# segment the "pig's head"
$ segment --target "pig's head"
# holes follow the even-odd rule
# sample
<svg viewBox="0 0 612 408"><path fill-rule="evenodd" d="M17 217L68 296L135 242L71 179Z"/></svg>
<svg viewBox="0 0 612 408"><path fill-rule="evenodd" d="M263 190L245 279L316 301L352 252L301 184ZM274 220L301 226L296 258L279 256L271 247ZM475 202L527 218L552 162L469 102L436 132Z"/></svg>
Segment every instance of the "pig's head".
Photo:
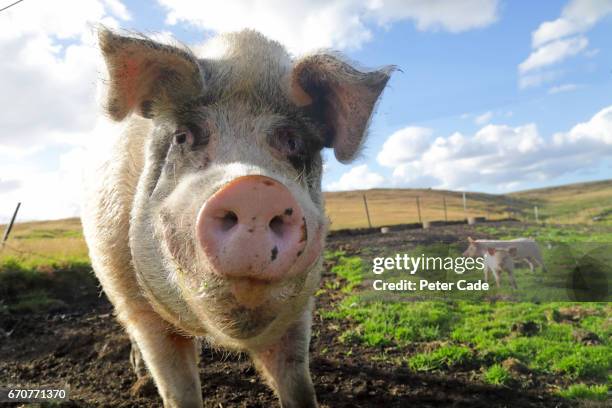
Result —
<svg viewBox="0 0 612 408"><path fill-rule="evenodd" d="M511 270L513 267L513 259L517 254L517 247L503 248L486 247L486 254L494 258L494 264L496 269L505 270Z"/></svg>
<svg viewBox="0 0 612 408"><path fill-rule="evenodd" d="M148 119L144 166L137 185L130 228L130 243L136 272L147 297L160 314L191 334L208 334L226 344L255 344L280 333L303 312L319 281L321 258L327 224L321 194L322 148L332 148L339 161L347 163L359 152L372 111L393 69L361 72L332 54L315 54L293 61L282 46L250 30L218 37L207 47L217 53L197 57L185 48L163 45L141 37L126 37L101 29L100 44L109 71L107 113L118 122L132 114ZM131 119L142 124L143 119Z"/></svg>
<svg viewBox="0 0 612 408"><path fill-rule="evenodd" d="M475 258L483 255L484 251L485 248L475 240L470 237L468 237L468 245L467 249L463 252L463 257L466 257Z"/></svg>

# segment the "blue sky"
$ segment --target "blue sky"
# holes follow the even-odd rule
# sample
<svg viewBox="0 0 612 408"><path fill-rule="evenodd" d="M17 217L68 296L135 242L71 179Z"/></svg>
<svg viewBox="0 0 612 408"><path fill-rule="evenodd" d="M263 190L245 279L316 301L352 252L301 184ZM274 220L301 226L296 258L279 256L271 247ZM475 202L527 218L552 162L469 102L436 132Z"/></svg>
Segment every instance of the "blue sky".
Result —
<svg viewBox="0 0 612 408"><path fill-rule="evenodd" d="M612 0L513 1L493 0L426 0L252 1L212 1L160 0L156 2L105 0L38 2L27 0L0 14L0 54L7 57L0 61L0 106L0 210L1 222L17 200L28 201L24 208L25 218L56 218L78 214L81 170L94 155L102 156L116 129L97 116L96 84L103 70L91 27L98 23L156 35L163 41L171 37L195 48L217 32L252 27L283 43L296 55L321 47L339 50L364 67L374 68L391 63L402 69L393 76L373 119L363 154L349 166L340 165L327 151L323 188L330 190L382 187L429 187L497 193L572 182L610 178L612 158L612 30ZM11 2L0 0L0 7Z"/></svg>

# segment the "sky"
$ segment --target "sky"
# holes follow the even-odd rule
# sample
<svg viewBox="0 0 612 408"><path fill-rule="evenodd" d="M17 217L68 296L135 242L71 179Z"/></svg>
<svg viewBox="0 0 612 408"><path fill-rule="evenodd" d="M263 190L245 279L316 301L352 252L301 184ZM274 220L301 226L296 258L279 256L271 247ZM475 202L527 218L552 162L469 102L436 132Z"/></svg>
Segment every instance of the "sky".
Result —
<svg viewBox="0 0 612 408"><path fill-rule="evenodd" d="M0 222L6 222L18 200L23 202L19 220L64 218L79 215L83 173L90 164L104 156L120 132L121 124L112 123L101 114L99 83L106 71L96 44L95 25L144 33L160 41L177 41L195 49L217 33L252 28L284 44L294 57L316 50L336 49L365 70L393 64L400 69L393 75L373 117L364 151L351 165L342 165L326 150L323 189L329 191L383 187L400 188L420 187L498 193L612 177L612 0L554 0L537 2L524 0L310 0L158 1L112 0L25 0L0 13ZM15 0L0 0L1 9Z"/></svg>

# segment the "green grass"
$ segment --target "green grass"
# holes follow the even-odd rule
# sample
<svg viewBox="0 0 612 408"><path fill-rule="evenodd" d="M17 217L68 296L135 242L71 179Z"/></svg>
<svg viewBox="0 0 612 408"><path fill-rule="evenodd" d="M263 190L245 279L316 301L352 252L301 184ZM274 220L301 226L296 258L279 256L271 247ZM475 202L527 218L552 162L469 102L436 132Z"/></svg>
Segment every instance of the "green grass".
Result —
<svg viewBox="0 0 612 408"><path fill-rule="evenodd" d="M474 350L473 359L492 365L509 358L516 358L531 370L543 374L561 375L570 380L582 378L604 380L612 368L612 344L608 341L612 336L612 326L608 322L612 307L607 304L581 304L578 308L594 314L579 322L561 322L549 321L547 317L555 311L563 310L572 304L564 303L538 305L530 303L500 303L493 305L486 303L454 302L423 302L403 303L365 302L353 294L340 302L335 310L324 312L323 316L328 319L346 319L354 324L340 336L341 341L352 341L375 347L386 346L405 347L417 342L448 341L458 345L471 346ZM409 359L410 366L419 365L421 370L427 367L439 368L445 365L432 363L439 360L446 348L437 351L424 353L418 356L416 362ZM601 339L601 345L582 345L572 334L578 330L590 331ZM516 322L523 323L533 322L538 328L535 334L518 332L515 326Z"/></svg>
<svg viewBox="0 0 612 408"><path fill-rule="evenodd" d="M355 323L354 329L346 332L343 338L360 340L370 346L381 346L393 344L404 346L416 341L431 341L448 336L453 315L450 304L427 302L418 302L408 305L401 303L385 303L379 302L365 303L357 296L349 296L341 302L336 310L324 311L323 315L328 318L347 319Z"/></svg>
<svg viewBox="0 0 612 408"><path fill-rule="evenodd" d="M581 384L574 384L567 388L559 391L558 394L565 398L572 399L586 399L590 400L603 401L607 400L608 396L608 385L591 385L591 386L580 383Z"/></svg>
<svg viewBox="0 0 612 408"><path fill-rule="evenodd" d="M505 225L493 227L483 224L476 226L477 231L484 233L492 238L501 239L512 239L520 237L532 237L542 244L553 243L564 243L571 244L584 242L595 243L612 243L612 233L609 228L603 227L589 227L576 225L560 227L553 225Z"/></svg>
<svg viewBox="0 0 612 408"><path fill-rule="evenodd" d="M68 303L80 297L96 296L98 289L98 285L88 262L78 259L71 261L51 262L38 259L29 259L25 260L14 257L5 257L0 262L0 315L8 313L37 313L66 308Z"/></svg>
<svg viewBox="0 0 612 408"><path fill-rule="evenodd" d="M336 255L336 263L332 268L332 272L345 281L347 282L342 289L343 292L350 292L361 283L364 272L364 267L362 259L358 257L347 257L340 253Z"/></svg>
<svg viewBox="0 0 612 408"><path fill-rule="evenodd" d="M578 303L563 301L534 302L530 301L517 302L455 299L441 301L421 300L413 295L402 298L383 295L370 290L370 282L381 277L387 281L411 278L402 270L375 276L371 270L373 256L390 256L376 251L364 251L364 258L348 257L344 254L328 254L328 260L337 260L337 267L332 269L342 279L345 296L336 303L333 309L320 312L325 320L349 322L348 327L340 333L338 341L380 348L380 359L397 364L404 364L416 371L459 370L474 371L474 376L489 384L506 385L528 380L533 376L552 379L559 385L568 387L559 393L567 398L607 399L607 384L612 380L612 303ZM491 237L512 238L519 236L534 236L538 241L553 243L553 249L543 248L544 255L550 263L562 257L565 243L574 251L580 242L609 242L612 235L603 228L535 226L526 229L514 228L501 228L496 230L478 229ZM525 268L516 270L519 286L524 291L543 292L542 285L546 278L538 270L534 276ZM458 255L459 248L431 245L407 249L408 254ZM507 363L513 360L528 373L515 374ZM450 277L441 270L433 273L436 278ZM388 353L392 348L402 352L398 353ZM610 260L604 256L604 262L610 266ZM471 278L467 272L462 278Z"/></svg>
<svg viewBox="0 0 612 408"><path fill-rule="evenodd" d="M448 345L439 348L432 352L424 353L420 353L408 358L408 366L415 371L429 371L443 369L449 369L472 362L474 359L474 355L472 350L465 346L452 345Z"/></svg>
<svg viewBox="0 0 612 408"><path fill-rule="evenodd" d="M494 364L485 370L483 376L483 380L487 383L495 385L504 385L508 383L512 378L512 376L508 370L499 364Z"/></svg>

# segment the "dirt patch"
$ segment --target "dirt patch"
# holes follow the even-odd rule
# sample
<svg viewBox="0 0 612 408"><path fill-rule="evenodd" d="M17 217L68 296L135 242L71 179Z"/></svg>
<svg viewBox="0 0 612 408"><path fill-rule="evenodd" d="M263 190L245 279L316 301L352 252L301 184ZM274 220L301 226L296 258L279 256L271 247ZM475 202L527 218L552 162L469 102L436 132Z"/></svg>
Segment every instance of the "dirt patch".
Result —
<svg viewBox="0 0 612 408"><path fill-rule="evenodd" d="M130 344L128 337L113 317L111 306L105 298L99 298L96 302L70 303L70 313L18 314L3 317L0 326L0 384L35 387L45 385L70 386L70 401L62 406L82 407L99 406L134 407L161 407L161 401L157 395L145 392L135 396L130 391L137 379L129 363ZM349 327L350 322L339 322L331 326L318 312L314 315L313 336L311 346L311 370L321 407L404 407L408 406L431 407L559 407L572 406L569 402L551 394L545 381L532 381L529 386L501 387L486 385L475 379L473 370L465 368L432 375L412 372L405 366L379 360L381 350L356 344L338 342L338 336ZM200 368L204 407L277 407L276 398L258 376L246 355L203 347ZM363 248L398 248L421 243L464 240L468 235L479 237L469 226L450 226L424 231L404 231L385 234L341 235L329 237L330 248L357 253ZM330 310L341 296L337 291L327 291L317 299L317 310ZM406 355L415 351L396 347L384 350L389 357ZM334 280L327 263L324 281Z"/></svg>

